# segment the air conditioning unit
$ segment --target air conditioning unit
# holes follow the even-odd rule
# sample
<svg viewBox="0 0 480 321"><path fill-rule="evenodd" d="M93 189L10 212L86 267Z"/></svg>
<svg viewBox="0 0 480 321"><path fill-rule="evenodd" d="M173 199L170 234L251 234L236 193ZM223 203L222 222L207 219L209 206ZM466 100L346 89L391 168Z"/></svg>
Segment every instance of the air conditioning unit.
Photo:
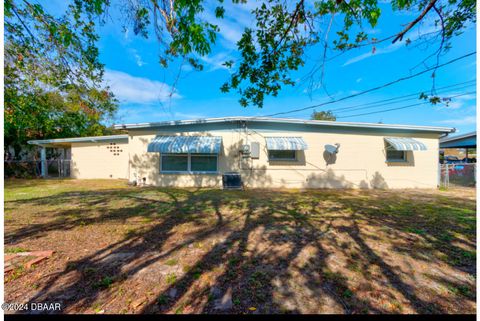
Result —
<svg viewBox="0 0 480 321"><path fill-rule="evenodd" d="M241 174L237 172L227 172L222 175L222 181L224 190L225 189L243 189L243 185L241 177Z"/></svg>

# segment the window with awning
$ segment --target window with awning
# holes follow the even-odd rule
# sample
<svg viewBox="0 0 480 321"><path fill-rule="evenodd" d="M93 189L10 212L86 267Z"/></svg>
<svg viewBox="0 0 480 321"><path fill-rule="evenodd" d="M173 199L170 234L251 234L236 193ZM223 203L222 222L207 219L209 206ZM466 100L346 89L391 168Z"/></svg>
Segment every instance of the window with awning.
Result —
<svg viewBox="0 0 480 321"><path fill-rule="evenodd" d="M150 142L147 149L148 152L155 152L173 154L219 154L221 148L222 138L217 136L158 136Z"/></svg>
<svg viewBox="0 0 480 321"><path fill-rule="evenodd" d="M271 161L297 161L297 151L306 150L308 147L307 143L304 141L302 137L266 137L266 142L268 153L268 159Z"/></svg>
<svg viewBox="0 0 480 321"><path fill-rule="evenodd" d="M158 136L150 142L147 149L148 152L158 152L161 154L160 167L160 171L166 173L216 173L218 169L218 155L220 152L222 140L221 137L213 136Z"/></svg>
<svg viewBox="0 0 480 321"><path fill-rule="evenodd" d="M266 137L267 150L295 150L293 151L302 150L307 150L308 146L302 137Z"/></svg>
<svg viewBox="0 0 480 321"><path fill-rule="evenodd" d="M386 145L386 162L390 163L393 162L408 162L407 152L418 151L426 151L427 149L425 144L419 141L412 138L406 137L386 137L384 138Z"/></svg>
<svg viewBox="0 0 480 321"><path fill-rule="evenodd" d="M406 137L385 137L384 139L387 144L386 150L405 151L426 151L427 149L426 145L423 143L419 141L412 138Z"/></svg>

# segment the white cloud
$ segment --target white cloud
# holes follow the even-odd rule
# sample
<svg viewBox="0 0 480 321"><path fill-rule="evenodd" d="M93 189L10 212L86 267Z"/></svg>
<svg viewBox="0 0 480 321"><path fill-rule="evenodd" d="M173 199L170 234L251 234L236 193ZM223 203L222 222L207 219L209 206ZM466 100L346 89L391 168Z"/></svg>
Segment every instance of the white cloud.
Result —
<svg viewBox="0 0 480 321"><path fill-rule="evenodd" d="M458 109L465 106L465 104L463 102L459 101L451 101L448 105L444 105L441 109Z"/></svg>
<svg viewBox="0 0 480 321"><path fill-rule="evenodd" d="M454 98L457 100L465 101L472 100L476 99L476 94L462 94L462 96L456 97ZM455 94L450 94L450 96L460 95L462 93L453 93Z"/></svg>
<svg viewBox="0 0 480 321"><path fill-rule="evenodd" d="M136 49L131 49L130 51L134 58L136 63L139 67L143 67L142 66L147 64L142 58Z"/></svg>
<svg viewBox="0 0 480 321"><path fill-rule="evenodd" d="M360 83L363 79L362 78L358 78L357 80L356 78L356 83Z"/></svg>
<svg viewBox="0 0 480 321"><path fill-rule="evenodd" d="M182 68L180 69L184 72L189 72L194 70L192 66L191 65L187 63L183 63L180 68Z"/></svg>
<svg viewBox="0 0 480 321"><path fill-rule="evenodd" d="M446 120L441 121L437 121L437 123L451 125L463 125L476 124L476 116L466 116L462 118L461 118Z"/></svg>
<svg viewBox="0 0 480 321"><path fill-rule="evenodd" d="M147 122L147 121L178 120L187 120L200 119L207 118L203 115L170 111L161 111L149 110L146 115L144 112L131 109L130 112L130 118L135 115L142 121ZM145 116L148 115L148 117Z"/></svg>
<svg viewBox="0 0 480 321"><path fill-rule="evenodd" d="M440 30L438 26L432 25L426 26L421 26L417 28L416 32L412 32L406 35L405 36L403 41L398 41L383 48L379 48L375 47L375 51L370 49L370 51L352 58L346 61L342 66L343 67L363 60L371 57L396 51L401 48L406 46L405 41L407 38L412 42L416 41L423 37L423 35L428 35Z"/></svg>
<svg viewBox="0 0 480 321"><path fill-rule="evenodd" d="M175 118L180 119L201 119L206 118L208 117L203 114L197 114L177 112L174 112L173 115Z"/></svg>
<svg viewBox="0 0 480 321"><path fill-rule="evenodd" d="M370 35L380 34L382 31L381 29L377 28L378 29L370 28L365 31L365 32Z"/></svg>
<svg viewBox="0 0 480 321"><path fill-rule="evenodd" d="M167 121L175 120L196 119L200 119L208 117L204 114L194 113L188 113L175 111L170 108L166 108L161 106L144 105L134 106L127 105L125 106L121 106L118 113L116 121L118 123L125 123L148 122Z"/></svg>
<svg viewBox="0 0 480 321"><path fill-rule="evenodd" d="M138 103L142 104L160 102L165 102L171 99L177 99L182 97L179 94L172 90L171 86L159 81L148 79L149 78L136 77L124 72L106 69L104 78L106 83L110 88L120 102L127 103Z"/></svg>
<svg viewBox="0 0 480 321"><path fill-rule="evenodd" d="M140 68L141 67L146 64L142 59L140 55L136 54L134 56L137 64Z"/></svg>
<svg viewBox="0 0 480 321"><path fill-rule="evenodd" d="M205 11L202 14L203 19L218 26L220 30L219 34L221 43L225 48L232 49L236 49L236 43L240 40L244 30L247 27L252 28L255 20L252 17L251 11L260 5L256 2L238 3L232 3L226 2L221 5L225 8L225 13L224 18L217 18L214 13L215 8L219 5L216 1L207 6Z"/></svg>
<svg viewBox="0 0 480 321"><path fill-rule="evenodd" d="M374 52L373 50L363 54L357 56L346 61L342 66L346 66L363 60L371 57L380 55L396 51L397 50L404 46L404 44L400 42L396 42L396 43L383 48L377 49Z"/></svg>
<svg viewBox="0 0 480 321"><path fill-rule="evenodd" d="M236 47L237 42L240 40L244 30L244 27L240 25L226 21L221 21L216 23L216 24L220 29L220 34L222 38L222 44L227 48L231 49L235 49Z"/></svg>
<svg viewBox="0 0 480 321"><path fill-rule="evenodd" d="M441 104L437 105L437 110L449 110L463 108L467 108L473 105L471 101L476 99L476 95L474 94L466 94L458 92L450 92L452 93L445 94L441 94L440 97L453 97L449 103L448 104ZM459 97L454 97L457 96Z"/></svg>
<svg viewBox="0 0 480 321"><path fill-rule="evenodd" d="M220 53L213 55L200 57L201 60L206 64L210 66L210 68L206 70L208 71L212 71L220 69L224 69L228 70L230 69L223 65L226 61L231 60L232 58L228 52L220 52Z"/></svg>

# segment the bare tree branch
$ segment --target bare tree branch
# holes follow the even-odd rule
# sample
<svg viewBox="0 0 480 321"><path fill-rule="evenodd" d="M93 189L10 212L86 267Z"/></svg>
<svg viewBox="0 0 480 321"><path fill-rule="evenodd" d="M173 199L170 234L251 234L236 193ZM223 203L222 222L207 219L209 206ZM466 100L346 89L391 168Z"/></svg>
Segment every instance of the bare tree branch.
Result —
<svg viewBox="0 0 480 321"><path fill-rule="evenodd" d="M292 15L292 17L290 21L290 23L282 36L277 43L275 47L272 51L276 51L277 49L281 44L294 25L295 22L298 21L297 16L301 7L303 7L304 3L304 0L300 0L302 1L298 2Z"/></svg>
<svg viewBox="0 0 480 321"><path fill-rule="evenodd" d="M435 92L435 87L436 71L440 62L440 56L443 50L445 39L445 22L442 14L440 10L434 5L433 7L435 11L438 15L441 23L442 33L442 35L441 42L436 54L436 63L435 68L432 74L433 81L432 88L432 94L436 93Z"/></svg>
<svg viewBox="0 0 480 321"><path fill-rule="evenodd" d="M398 40L402 40L404 35L420 21L424 18L424 17L434 6L437 1L438 0L431 0L428 4L417 18L408 24L406 28L405 28L399 33L396 36L392 42L393 43L397 42Z"/></svg>
<svg viewBox="0 0 480 321"><path fill-rule="evenodd" d="M321 69L320 82L321 85L327 95L331 98L332 98L328 91L324 82L325 66L325 61L327 57L328 40L328 36L330 32L332 24L333 23L335 14L332 14L331 18L328 25L325 35L324 43L323 60Z"/></svg>

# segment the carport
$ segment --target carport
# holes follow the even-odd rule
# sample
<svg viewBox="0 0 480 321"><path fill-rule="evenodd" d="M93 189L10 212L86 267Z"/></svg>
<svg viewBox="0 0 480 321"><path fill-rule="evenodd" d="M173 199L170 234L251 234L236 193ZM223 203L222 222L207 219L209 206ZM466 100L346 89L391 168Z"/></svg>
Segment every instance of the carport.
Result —
<svg viewBox="0 0 480 321"><path fill-rule="evenodd" d="M465 150L466 157L468 160L468 149L476 149L476 132L470 132L462 135L448 136L440 139L440 149L455 148L464 148Z"/></svg>
<svg viewBox="0 0 480 321"><path fill-rule="evenodd" d="M29 144L35 145L40 147L41 173L42 177L48 177L47 164L47 155L46 148L54 148L59 150L61 155L60 157L62 170L67 173L67 169L62 167L70 167L71 156L71 152L72 144L79 143L90 143L118 141L128 141L128 135L112 135L110 136L101 136L87 137L67 138L56 139L38 140L34 140L28 141L28 145Z"/></svg>

